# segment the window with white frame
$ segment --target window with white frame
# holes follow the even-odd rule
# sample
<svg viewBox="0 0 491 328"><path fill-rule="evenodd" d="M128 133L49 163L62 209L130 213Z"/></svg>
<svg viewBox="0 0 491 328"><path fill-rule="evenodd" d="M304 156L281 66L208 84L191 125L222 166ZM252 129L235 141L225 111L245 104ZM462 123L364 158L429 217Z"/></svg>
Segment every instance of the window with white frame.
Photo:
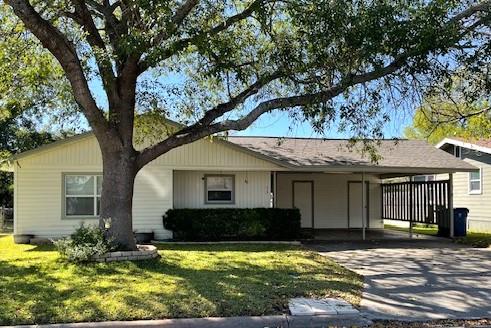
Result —
<svg viewBox="0 0 491 328"><path fill-rule="evenodd" d="M92 174L88 175L84 174L64 174L64 213L65 217L97 217L100 212L100 204L102 184L102 175L96 174Z"/></svg>
<svg viewBox="0 0 491 328"><path fill-rule="evenodd" d="M215 204L229 204L234 203L235 198L234 194L235 190L234 175L206 175L204 179L205 183L205 202Z"/></svg>
<svg viewBox="0 0 491 328"><path fill-rule="evenodd" d="M481 167L480 169L475 171L469 172L469 193L472 194L480 194L481 192L482 180L482 176Z"/></svg>

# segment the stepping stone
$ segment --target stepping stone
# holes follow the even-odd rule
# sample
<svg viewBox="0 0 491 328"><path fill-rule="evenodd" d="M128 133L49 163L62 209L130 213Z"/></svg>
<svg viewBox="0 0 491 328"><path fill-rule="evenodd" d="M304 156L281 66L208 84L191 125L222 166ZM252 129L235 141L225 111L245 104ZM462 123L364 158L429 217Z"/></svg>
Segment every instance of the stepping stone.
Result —
<svg viewBox="0 0 491 328"><path fill-rule="evenodd" d="M289 301L289 305L290 313L295 316L331 315L354 314L359 314L359 311L353 308L351 304L343 300L331 298L321 299L298 298L294 298Z"/></svg>

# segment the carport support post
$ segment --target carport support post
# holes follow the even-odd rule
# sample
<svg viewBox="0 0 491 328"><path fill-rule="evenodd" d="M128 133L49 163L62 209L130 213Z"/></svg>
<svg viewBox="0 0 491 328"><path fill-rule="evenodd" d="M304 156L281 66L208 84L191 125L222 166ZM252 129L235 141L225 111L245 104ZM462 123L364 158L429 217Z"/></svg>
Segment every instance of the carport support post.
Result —
<svg viewBox="0 0 491 328"><path fill-rule="evenodd" d="M409 238L412 239L413 237L413 225L414 205L414 196L413 198L414 193L413 191L415 187L416 186L412 183L410 183L409 188Z"/></svg>
<svg viewBox="0 0 491 328"><path fill-rule="evenodd" d="M454 217L453 198L453 173L449 173L448 195L449 217L450 216L449 220L450 222L450 238L454 238Z"/></svg>
<svg viewBox="0 0 491 328"><path fill-rule="evenodd" d="M366 173L362 172L362 184L361 188L362 192L362 239L365 240L366 238L366 233L365 229L366 225L366 211L365 206L366 208L365 200L366 196L365 195L365 174Z"/></svg>

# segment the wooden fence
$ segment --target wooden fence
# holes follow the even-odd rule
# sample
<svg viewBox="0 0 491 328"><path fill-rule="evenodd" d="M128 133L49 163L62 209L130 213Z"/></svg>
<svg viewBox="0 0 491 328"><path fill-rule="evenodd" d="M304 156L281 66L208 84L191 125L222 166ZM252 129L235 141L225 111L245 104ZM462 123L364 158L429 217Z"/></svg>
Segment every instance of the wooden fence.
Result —
<svg viewBox="0 0 491 328"><path fill-rule="evenodd" d="M405 221L417 223L436 224L444 224L449 221L450 214L449 207L449 180L441 181L409 182L382 184L382 213L383 219Z"/></svg>

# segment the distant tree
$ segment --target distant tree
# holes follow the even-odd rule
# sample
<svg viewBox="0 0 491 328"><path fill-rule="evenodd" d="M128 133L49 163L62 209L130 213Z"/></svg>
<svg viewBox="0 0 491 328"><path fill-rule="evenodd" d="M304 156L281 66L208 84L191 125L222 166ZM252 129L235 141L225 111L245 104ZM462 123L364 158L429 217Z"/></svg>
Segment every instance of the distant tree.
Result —
<svg viewBox="0 0 491 328"><path fill-rule="evenodd" d="M32 149L56 139L53 133L42 129L37 122L46 118L41 116L51 113L56 113L56 106L67 108L62 111L68 115L73 102L69 86L62 71L53 56L27 34L20 20L14 19L2 11L0 15L0 170L0 193L0 206L13 206L13 176L4 162L13 154ZM61 125L55 135L61 135ZM54 123L53 117L46 117Z"/></svg>
<svg viewBox="0 0 491 328"><path fill-rule="evenodd" d="M434 145L446 137L461 137L470 139L491 138L491 112L486 104L482 104L480 109L466 105L445 102L441 102L436 104L427 104L417 109L414 115L412 124L404 129L404 133L405 137L411 139L419 139L426 140Z"/></svg>
<svg viewBox="0 0 491 328"><path fill-rule="evenodd" d="M414 83L421 78L428 81L441 77L453 67L444 65L446 55L459 55L458 61L478 61L471 54L484 52L488 39L491 1L398 1L266 0L212 1L190 0L157 1L141 0L53 0L47 1L5 0L31 33L26 38L34 36L58 61L70 85L78 109L86 118L99 143L103 159L103 180L101 206L101 220L111 218L110 236L127 249L136 248L132 233L132 204L134 181L137 172L156 158L177 147L220 132L245 129L263 114L278 110L311 121L315 131L323 131L333 122L357 136L379 135L387 116L380 111L387 98L403 98L419 87ZM174 118L185 124L141 150L136 150L134 144L135 113L152 112L157 116ZM108 107L99 105L93 95L90 82L102 84ZM4 16L11 13L5 7Z"/></svg>
<svg viewBox="0 0 491 328"><path fill-rule="evenodd" d="M50 133L45 131L43 132L36 131L32 126L25 126L20 127L18 122L13 121L0 123L0 148L2 151L0 159L0 164L4 160L8 159L12 154L32 149L44 144L54 141L55 137ZM13 207L13 173L9 171L7 167L3 165L4 172L0 170L0 206Z"/></svg>
<svg viewBox="0 0 491 328"><path fill-rule="evenodd" d="M485 32L486 38L481 40L475 40L471 42L462 42L458 45L459 50L454 58L449 59L443 63L439 79L430 81L425 89L423 105L416 110L414 114L412 125L406 128L405 136L409 138L426 139L435 144L445 137L461 137L473 139L491 137L491 65L490 61L491 51L490 32ZM475 41L479 46L473 47ZM447 68L454 65L454 69Z"/></svg>

